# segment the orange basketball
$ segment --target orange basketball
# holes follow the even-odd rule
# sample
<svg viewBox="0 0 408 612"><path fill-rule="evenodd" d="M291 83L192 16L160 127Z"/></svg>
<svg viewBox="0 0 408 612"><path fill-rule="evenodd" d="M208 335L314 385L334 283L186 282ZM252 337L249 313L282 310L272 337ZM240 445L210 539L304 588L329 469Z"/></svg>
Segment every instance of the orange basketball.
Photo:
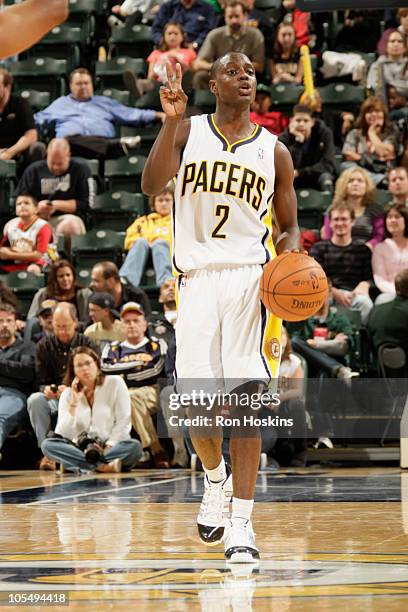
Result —
<svg viewBox="0 0 408 612"><path fill-rule="evenodd" d="M300 321L308 318L313 315L321 308L328 294L328 284L326 275L321 266L310 256L298 253L285 253L278 256L264 266L260 287L260 296L265 307L278 317L288 321Z"/></svg>

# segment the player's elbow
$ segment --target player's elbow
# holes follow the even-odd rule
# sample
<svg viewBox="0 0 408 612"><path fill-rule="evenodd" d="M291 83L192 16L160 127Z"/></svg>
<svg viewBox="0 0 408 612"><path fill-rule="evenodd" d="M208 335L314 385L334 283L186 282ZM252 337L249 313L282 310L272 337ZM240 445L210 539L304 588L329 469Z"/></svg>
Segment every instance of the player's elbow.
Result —
<svg viewBox="0 0 408 612"><path fill-rule="evenodd" d="M143 174L142 177L141 182L141 186L142 192L146 195L150 197L151 196L157 195L158 191L157 188L157 184L149 177Z"/></svg>

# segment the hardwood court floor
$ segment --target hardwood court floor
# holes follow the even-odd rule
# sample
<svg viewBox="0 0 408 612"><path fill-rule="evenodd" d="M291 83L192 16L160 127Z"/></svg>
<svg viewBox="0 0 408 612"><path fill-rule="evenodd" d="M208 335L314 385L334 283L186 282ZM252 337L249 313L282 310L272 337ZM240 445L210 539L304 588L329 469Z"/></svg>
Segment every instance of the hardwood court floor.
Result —
<svg viewBox="0 0 408 612"><path fill-rule="evenodd" d="M166 610L211 612L265 610L284 612L330 612L345 608L349 611L408 611L408 475L395 468L359 469L315 469L283 471L259 474L254 525L262 557L259 567L251 571L248 566L226 567L221 546L208 549L199 543L196 535L195 518L203 487L202 475L183 471L149 471L118 475L59 476L53 473L27 472L0 472L0 604L2 610L15 610L17 606L7 605L6 593L57 591L69 594L70 607L56 606L52 610L78 609L94 611L134 609L157 612L158 608Z"/></svg>

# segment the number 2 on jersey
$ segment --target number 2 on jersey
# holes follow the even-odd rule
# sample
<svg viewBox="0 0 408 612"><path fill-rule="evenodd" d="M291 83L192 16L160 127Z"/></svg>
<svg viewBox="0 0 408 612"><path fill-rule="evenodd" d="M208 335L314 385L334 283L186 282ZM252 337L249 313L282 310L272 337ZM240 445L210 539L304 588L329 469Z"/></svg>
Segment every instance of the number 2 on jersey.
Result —
<svg viewBox="0 0 408 612"><path fill-rule="evenodd" d="M226 239L227 235L223 233L220 233L220 231L223 226L227 221L229 216L230 209L229 205L222 205L220 204L216 206L215 213L216 217L222 217L212 232L211 237L221 239Z"/></svg>

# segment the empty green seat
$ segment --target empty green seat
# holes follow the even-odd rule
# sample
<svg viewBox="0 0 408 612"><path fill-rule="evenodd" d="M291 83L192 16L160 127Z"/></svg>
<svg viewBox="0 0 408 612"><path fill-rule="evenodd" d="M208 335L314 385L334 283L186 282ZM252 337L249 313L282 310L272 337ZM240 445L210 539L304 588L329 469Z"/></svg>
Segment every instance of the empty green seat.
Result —
<svg viewBox="0 0 408 612"><path fill-rule="evenodd" d="M104 88L96 93L96 95L100 95L108 97L113 99L120 103L128 106L130 103L130 92L125 90L121 90L113 88Z"/></svg>
<svg viewBox="0 0 408 612"><path fill-rule="evenodd" d="M384 206L388 204L392 201L393 197L391 193L389 191L377 189L376 196L376 202L379 204Z"/></svg>
<svg viewBox="0 0 408 612"><path fill-rule="evenodd" d="M53 99L65 94L65 83L64 76L67 74L68 68L66 59L56 59L48 57L42 57L40 58L32 58L20 61L14 62L10 65L10 70L13 75L15 91L31 89L48 92Z"/></svg>
<svg viewBox="0 0 408 612"><path fill-rule="evenodd" d="M0 217L5 218L10 218L10 197L12 194L17 181L16 170L16 162L13 160L0 160Z"/></svg>
<svg viewBox="0 0 408 612"><path fill-rule="evenodd" d="M136 25L112 29L111 44L113 49L113 53L118 56L125 56L135 58L146 58L153 49L153 43L151 30L150 26L139 24L134 24Z"/></svg>
<svg viewBox="0 0 408 612"><path fill-rule="evenodd" d="M332 195L329 193L322 192L312 189L307 189L303 188L296 191L298 206L298 212L299 224L302 228L313 229L319 229L322 225L324 213L330 205L332 201Z"/></svg>
<svg viewBox="0 0 408 612"><path fill-rule="evenodd" d="M106 192L95 197L91 210L92 226L101 229L111 229L117 231L125 231L135 218L144 215L147 211L146 199L142 193L131 193L124 191L115 191L113 192Z"/></svg>
<svg viewBox="0 0 408 612"><path fill-rule="evenodd" d="M27 51L28 57L40 57L45 56L60 59L66 59L69 71L78 66L81 62L81 47L86 44L86 34L82 26L73 26L69 24L62 24L55 27L42 39Z"/></svg>
<svg viewBox="0 0 408 612"><path fill-rule="evenodd" d="M83 235L71 236L71 257L76 268L90 269L98 262L104 260L114 261L119 267L122 262L123 240L123 236L114 231L107 229L94 229Z"/></svg>
<svg viewBox="0 0 408 612"><path fill-rule="evenodd" d="M329 106L341 110L349 110L352 112L357 112L365 97L365 92L363 87L346 83L332 83L319 88L319 90L322 100L323 105Z"/></svg>
<svg viewBox="0 0 408 612"><path fill-rule="evenodd" d="M99 88L110 88L125 89L122 75L125 70L132 70L136 76L146 76L146 61L139 58L119 57L112 60L104 62L99 61L96 63L95 74L97 86Z"/></svg>
<svg viewBox="0 0 408 612"><path fill-rule="evenodd" d="M45 279L44 275L39 276L27 271L10 272L5 279L8 286L16 295L21 306L21 311L24 316L27 314L33 298L36 292L45 286Z"/></svg>
<svg viewBox="0 0 408 612"><path fill-rule="evenodd" d="M28 90L29 89L20 91L20 96L28 101L34 113L35 112L40 111L48 106L51 102L51 97L49 91L44 91Z"/></svg>
<svg viewBox="0 0 408 612"><path fill-rule="evenodd" d="M150 109L158 111L162 111L161 101L160 103L159 89L155 89L148 92L143 95L135 101L134 106L137 108Z"/></svg>
<svg viewBox="0 0 408 612"><path fill-rule="evenodd" d="M141 176L146 159L144 156L140 155L139 156L133 155L129 157L123 157L118 159L105 161L105 178L107 189L110 191L118 191L122 190L137 193L141 192Z"/></svg>
<svg viewBox="0 0 408 612"><path fill-rule="evenodd" d="M272 85L270 89L272 101L273 110L279 110L285 112L291 111L293 106L297 104L300 96L303 91L303 87L299 85L290 83L286 84L280 83L281 84Z"/></svg>

